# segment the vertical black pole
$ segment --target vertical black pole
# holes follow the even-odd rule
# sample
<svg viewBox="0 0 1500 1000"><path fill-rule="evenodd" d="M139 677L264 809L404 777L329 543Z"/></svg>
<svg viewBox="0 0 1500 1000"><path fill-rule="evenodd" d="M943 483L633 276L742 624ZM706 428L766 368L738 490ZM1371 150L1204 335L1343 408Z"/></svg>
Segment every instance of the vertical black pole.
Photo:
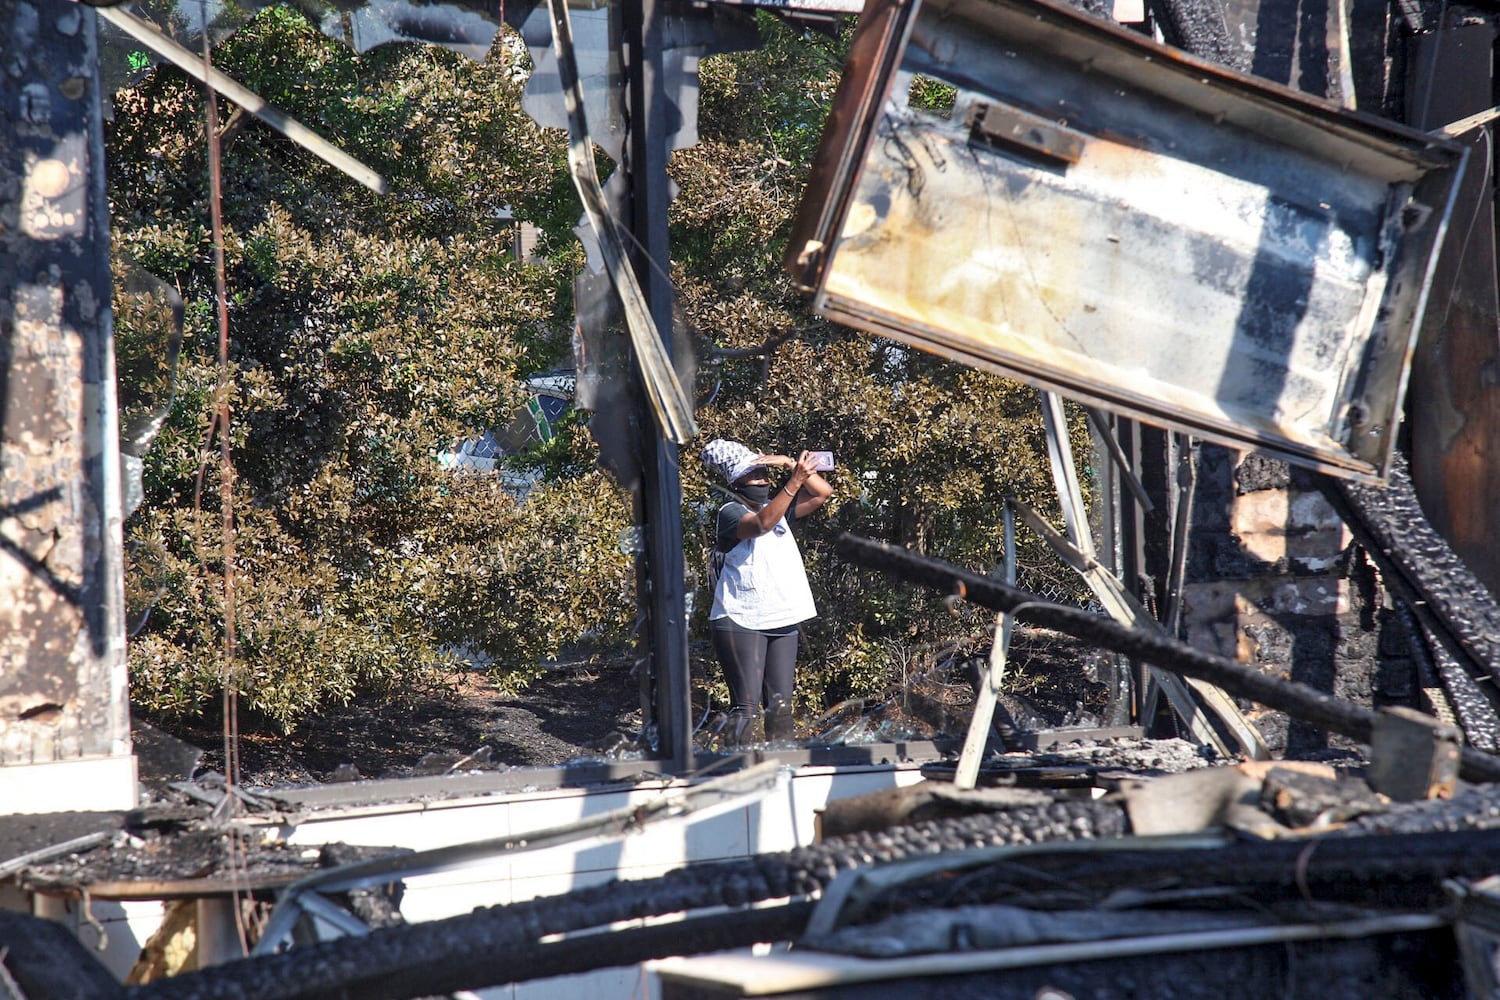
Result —
<svg viewBox="0 0 1500 1000"><path fill-rule="evenodd" d="M1096 409L1099 419L1089 421L1096 438L1094 444L1097 488L1104 510L1099 526L1099 550L1108 569L1126 584L1130 591L1132 575L1124 567L1134 564L1133 553L1136 498L1126 481L1132 470L1121 468L1108 452L1108 446L1098 439L1107 435L1121 444L1121 452L1128 462L1133 453L1122 439L1121 427L1130 423ZM1108 660L1098 665L1098 680L1108 685L1109 694L1101 724L1110 727L1133 724L1138 693L1134 665L1120 654L1108 654Z"/></svg>
<svg viewBox="0 0 1500 1000"><path fill-rule="evenodd" d="M1148 513L1141 508L1127 491L1121 491L1121 575L1128 590L1159 619L1164 585L1169 575L1171 527L1175 505L1175 466L1172 460L1172 437L1165 430L1121 417L1117 423L1120 441L1146 494L1153 499L1155 509ZM1135 665L1136 722L1152 733L1155 728L1157 713L1166 711L1163 700L1148 697L1153 687L1144 663Z"/></svg>
<svg viewBox="0 0 1500 1000"><path fill-rule="evenodd" d="M621 0L619 11L626 52L628 135L629 218L625 221L634 237L634 265L656 324L671 355L672 306L668 226L669 183L666 171L670 140L662 56L662 7L658 0ZM642 425L651 431L643 435L642 494L645 517L648 594L643 595L647 618L651 668L656 681L656 707L662 753L679 773L690 770L693 764L691 711L681 523L681 489L676 445L664 439L650 413L644 413Z"/></svg>

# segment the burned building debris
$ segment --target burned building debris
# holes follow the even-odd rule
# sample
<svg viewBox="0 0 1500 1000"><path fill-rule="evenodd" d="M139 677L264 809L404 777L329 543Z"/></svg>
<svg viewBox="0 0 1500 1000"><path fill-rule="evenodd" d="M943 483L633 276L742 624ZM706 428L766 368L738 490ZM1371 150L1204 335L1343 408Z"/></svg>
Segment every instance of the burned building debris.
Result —
<svg viewBox="0 0 1500 1000"><path fill-rule="evenodd" d="M693 424L672 347L665 233L666 94L656 5L628 5L628 106L640 127L605 141L628 165L613 192L592 177L577 66L559 80L579 183L613 282L627 284L635 356L649 355L656 405L631 416L651 447L631 458L649 528L650 593L660 759L597 760L543 773L494 771L320 788L244 789L195 773L135 802L0 820L0 995L38 1000L444 996L652 962L662 996L1436 997L1493 994L1500 905L1500 609L1496 605L1494 376L1493 11L1342 3L1323 22L1280 1L1063 7L1047 0L871 0L787 262L827 317L1036 383L1047 411L1063 528L1012 507L1088 583L1105 613L1057 604L986 575L871 539L842 537L840 557L998 613L994 645L974 687L991 700L1016 623L1056 630L1107 654L1100 726L1016 735L980 721L967 738L698 753L687 703L675 449ZM120 505L105 286L98 81L92 12L60 1L0 3L10 30L0 129L19 138L0 165L0 244L0 445L6 449L0 556L26 572L0 579L11 600L0 700L0 772L15 762L126 762L117 566ZM571 67L567 9L369 4L323 28L371 43L397 36L481 49L503 21ZM95 955L108 949L104 905L173 901L139 958L152 968L124 987ZM1058 393L1089 404L1106 509L1083 511ZM948 118L910 109L902 93L915 74L944 80L955 94ZM749 43L687 13L692 52ZM820 19L852 8L812 1L768 6ZM1327 619L1377 618L1353 642ZM194 959L159 975L190 928ZM1339 689L1339 665L1357 659L1363 682ZM609 313L602 281L584 298ZM16 454L46 437L58 452Z"/></svg>
<svg viewBox="0 0 1500 1000"><path fill-rule="evenodd" d="M1085 995L1140 995L1146 984L1114 994L1103 986L1124 964L1129 976L1146 974L1175 983L1169 995L1272 995L1316 981L1333 996L1460 996L1481 979L1494 943L1488 918L1500 812L1492 785L1465 787L1449 798L1393 803L1354 774L1321 764L1199 768L1154 779L1095 772L1102 797L1004 787L1005 770L994 770L987 794L957 797L893 826L842 821L864 807L859 798L829 807L827 819L842 832L789 852L683 868L657 878L618 882L436 921L382 927L132 987L69 994L34 986L27 997L237 997L264 1000L356 995L385 1000L488 987L663 957L699 954L771 940L796 941L794 950L762 959L756 975L790 978L787 989L828 989L929 975L973 977L973 988L1016 990L1023 981ZM304 880L335 891L417 872L432 860L414 856L371 859ZM710 981L732 996L747 959L675 961L663 968L666 994ZM16 918L7 934L21 957L60 947L48 922ZM1239 983L1233 970L1245 963L1270 978ZM95 961L74 939L70 943L82 971ZM797 984L810 963L821 977ZM1211 814L1196 807L1213 800L1222 806ZM1350 961L1326 960L1347 950Z"/></svg>

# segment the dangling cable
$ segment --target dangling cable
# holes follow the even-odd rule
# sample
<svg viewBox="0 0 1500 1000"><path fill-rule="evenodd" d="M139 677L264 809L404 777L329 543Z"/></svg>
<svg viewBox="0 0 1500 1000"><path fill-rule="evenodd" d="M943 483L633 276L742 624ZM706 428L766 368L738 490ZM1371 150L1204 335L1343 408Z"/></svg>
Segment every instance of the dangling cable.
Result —
<svg viewBox="0 0 1500 1000"><path fill-rule="evenodd" d="M220 444L220 477L223 576L224 580L224 636L225 754L226 782L238 786L240 779L237 714L237 689L234 677L234 664L236 653L234 568L233 469L230 436L230 373L228 355L228 318L222 209L221 167L218 122L217 96L213 88L206 88L206 125L210 188L210 209L214 257L218 336L219 381L216 388L213 427L217 432ZM210 61L209 40L206 32L203 39L205 65Z"/></svg>
<svg viewBox="0 0 1500 1000"><path fill-rule="evenodd" d="M208 156L210 217L214 256L219 375L209 438L217 431L219 443L224 629L222 688L225 788L224 806L231 817L238 806L237 790L241 779L238 721L238 696L235 666L236 655L234 510L233 505L234 474L230 435L230 406L229 325L222 211L222 183L217 98L214 88L205 84L205 128ZM241 843L233 828L227 832L227 855L231 883L243 882L235 874L245 869ZM249 953L249 937L244 920L244 906L239 891L232 896L235 924L244 955ZM210 32L205 29L202 34L202 51L205 81L212 77ZM205 0L199 0L204 26L208 23Z"/></svg>

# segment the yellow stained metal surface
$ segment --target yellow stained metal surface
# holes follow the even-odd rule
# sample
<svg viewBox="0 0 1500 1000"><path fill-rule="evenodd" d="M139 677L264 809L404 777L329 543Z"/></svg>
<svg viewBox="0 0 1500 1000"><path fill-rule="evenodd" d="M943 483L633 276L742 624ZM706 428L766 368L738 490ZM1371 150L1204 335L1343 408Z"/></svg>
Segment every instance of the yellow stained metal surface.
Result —
<svg viewBox="0 0 1500 1000"><path fill-rule="evenodd" d="M1263 433L1294 438L1311 448L1335 447L1330 431L1340 420L1341 391L1352 360L1321 322L1304 323L1293 331L1283 352L1239 334L1257 253L1295 257L1312 249L1289 241L1267 248L1261 222L1269 194L1252 184L1227 181L1190 163L1149 157L1122 145L1095 140L1064 179L1036 170L1025 184L1006 184L991 167L995 154L931 130L907 132L888 117L889 140L875 143L824 287L829 301L887 315L961 350L1071 383L1086 375L1153 403L1192 411L1226 424L1253 424ZM1370 272L1346 233L1330 226L1323 235L1328 266L1321 266L1305 311L1314 319L1358 315ZM1241 244L1208 256L1201 233L1239 235ZM1263 407L1267 374L1281 385L1268 413ZM1184 273L1196 274L1196 284L1179 280Z"/></svg>

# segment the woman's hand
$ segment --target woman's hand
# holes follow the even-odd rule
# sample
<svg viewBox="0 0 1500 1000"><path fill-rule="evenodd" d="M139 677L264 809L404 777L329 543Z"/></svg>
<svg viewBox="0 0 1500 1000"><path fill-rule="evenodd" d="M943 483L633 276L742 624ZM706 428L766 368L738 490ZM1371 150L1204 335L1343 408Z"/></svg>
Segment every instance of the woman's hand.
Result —
<svg viewBox="0 0 1500 1000"><path fill-rule="evenodd" d="M817 459L813 451L803 450L797 460L790 463L793 469L792 473L788 480L788 487L798 488L817 472Z"/></svg>
<svg viewBox="0 0 1500 1000"><path fill-rule="evenodd" d="M816 452L803 451L793 465L793 471L778 494L788 499L788 512L799 518L806 517L823 506L832 495L832 488L818 471Z"/></svg>

